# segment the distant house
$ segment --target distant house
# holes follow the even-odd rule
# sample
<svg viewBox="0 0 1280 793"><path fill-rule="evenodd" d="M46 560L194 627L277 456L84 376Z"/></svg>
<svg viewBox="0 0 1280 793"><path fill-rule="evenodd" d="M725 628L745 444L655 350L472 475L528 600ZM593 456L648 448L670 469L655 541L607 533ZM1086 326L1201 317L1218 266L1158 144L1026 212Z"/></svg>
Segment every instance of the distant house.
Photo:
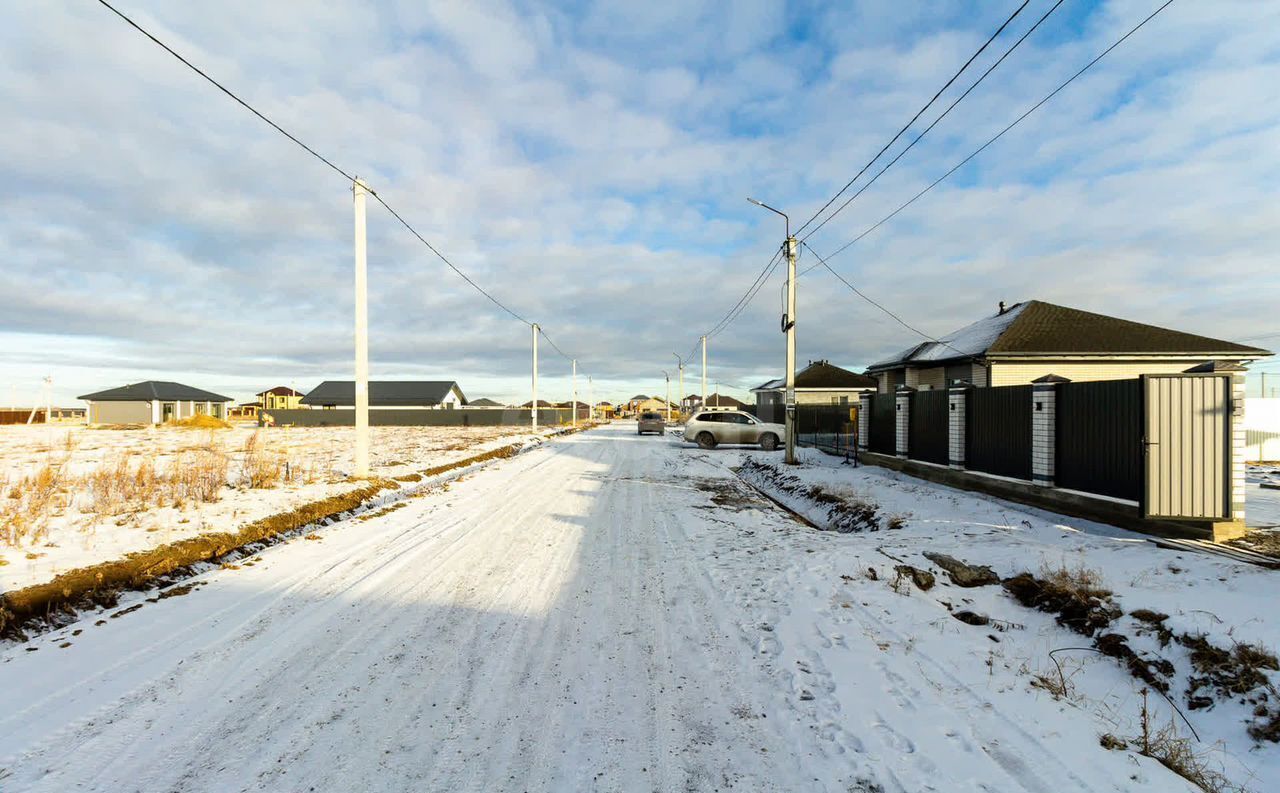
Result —
<svg viewBox="0 0 1280 793"><path fill-rule="evenodd" d="M261 409L260 402L246 402L229 408L227 418L230 420L256 420Z"/></svg>
<svg viewBox="0 0 1280 793"><path fill-rule="evenodd" d="M466 407L470 408L493 409L506 407L503 404L491 399L485 398L478 398L467 402Z"/></svg>
<svg viewBox="0 0 1280 793"><path fill-rule="evenodd" d="M554 409L556 406L548 401L539 399L536 406L540 409ZM521 405L521 408L526 409L530 409L534 406L532 401L527 401Z"/></svg>
<svg viewBox="0 0 1280 793"><path fill-rule="evenodd" d="M635 403L632 408L633 412L660 412L667 410L667 402L661 398L655 397L647 397Z"/></svg>
<svg viewBox="0 0 1280 793"><path fill-rule="evenodd" d="M256 394L259 406L265 411L298 409L301 405L302 393L291 388L283 386L279 386Z"/></svg>
<svg viewBox="0 0 1280 793"><path fill-rule="evenodd" d="M595 414L600 418L607 420L613 418L616 412L615 406L607 401L599 401L595 407Z"/></svg>
<svg viewBox="0 0 1280 793"><path fill-rule="evenodd" d="M451 409L467 404L466 399L455 381L369 381L369 409ZM324 381L299 400L301 406L319 409L355 409L355 392L354 381Z"/></svg>
<svg viewBox="0 0 1280 793"><path fill-rule="evenodd" d="M831 364L825 360L812 361L795 376L795 400L797 404L857 405L860 394L877 390L877 380L867 375L856 373ZM785 403L785 378L779 378L762 384L751 390L756 396L756 415L763 420L781 422L784 417L782 413Z"/></svg>
<svg viewBox="0 0 1280 793"><path fill-rule="evenodd" d="M717 392L708 396L705 404L709 407L719 407L739 409L750 409L749 405L729 395L722 395ZM700 399L697 405L702 406Z"/></svg>
<svg viewBox="0 0 1280 793"><path fill-rule="evenodd" d="M162 381L147 381L77 397L88 403L88 424L156 424L189 418L198 415L207 415L221 419L225 418L231 398L178 383Z"/></svg>
<svg viewBox="0 0 1280 793"><path fill-rule="evenodd" d="M979 386L1023 385L1051 373L1075 381L1126 379L1145 374L1180 373L1195 365L1211 361L1240 363L1272 355L1266 350L1033 300L1006 307L1002 302L998 313L938 339L918 344L870 366L866 372L876 378L879 392L890 392L902 385L922 389L941 388L957 380Z"/></svg>

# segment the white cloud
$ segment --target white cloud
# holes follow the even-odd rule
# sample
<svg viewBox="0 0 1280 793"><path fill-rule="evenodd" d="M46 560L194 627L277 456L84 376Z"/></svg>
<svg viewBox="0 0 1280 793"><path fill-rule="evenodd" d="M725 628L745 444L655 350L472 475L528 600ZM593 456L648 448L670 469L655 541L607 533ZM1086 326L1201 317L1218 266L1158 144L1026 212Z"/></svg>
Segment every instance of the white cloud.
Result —
<svg viewBox="0 0 1280 793"><path fill-rule="evenodd" d="M673 349L682 353L735 302L779 243L780 223L743 201L751 193L803 216L844 183L997 24L997 12L957 4L595 3L584 15L528 2L471 4L237 3L204 9L138 0L121 7L290 129L369 181L447 255L520 313L537 320L596 377L598 398L655 390ZM6 11L0 29L0 165L9 188L0 199L1 392L55 372L62 398L148 375L248 393L281 381L308 384L350 370L350 190L334 175L98 6L45 4ZM1280 110L1268 99L1280 75L1279 8L1243 1L1175 5L965 170L834 262L848 277L929 333L944 333L1008 301L1034 297L1218 336L1248 336L1276 330L1279 153ZM457 376L474 395L520 398L527 381L528 331L474 293L374 204L370 210L372 356L377 376ZM829 252L931 181L1152 10L1150 2L1115 0L1071 22L1055 16L885 177L812 241ZM819 271L801 280L800 355L856 366L913 342L910 334ZM765 379L782 365L777 276L734 325L712 341L713 374L744 386ZM563 387L567 364L547 359L548 388Z"/></svg>

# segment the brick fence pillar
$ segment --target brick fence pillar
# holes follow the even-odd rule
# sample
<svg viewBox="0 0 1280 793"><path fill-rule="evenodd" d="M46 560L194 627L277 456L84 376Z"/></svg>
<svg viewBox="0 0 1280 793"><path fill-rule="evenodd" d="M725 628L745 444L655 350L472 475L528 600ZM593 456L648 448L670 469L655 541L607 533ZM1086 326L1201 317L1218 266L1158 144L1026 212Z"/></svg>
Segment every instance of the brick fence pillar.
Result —
<svg viewBox="0 0 1280 793"><path fill-rule="evenodd" d="M869 448L871 415L872 405L872 394L868 393L864 393L859 396L859 405L857 435L857 444L859 449L865 450Z"/></svg>
<svg viewBox="0 0 1280 793"><path fill-rule="evenodd" d="M1231 375L1230 391L1232 410L1230 421L1231 433L1230 499L1232 519L1243 524L1245 518L1246 436L1244 426L1245 372L1236 372Z"/></svg>
<svg viewBox="0 0 1280 793"><path fill-rule="evenodd" d="M1057 388L1059 384L1069 382L1066 378L1050 374L1032 381L1032 480L1034 484L1046 487L1054 487L1056 451L1056 402Z"/></svg>
<svg viewBox="0 0 1280 793"><path fill-rule="evenodd" d="M951 386L948 390L949 457L949 468L963 470L965 466L966 450L966 407L968 391L974 386L966 383Z"/></svg>
<svg viewBox="0 0 1280 793"><path fill-rule="evenodd" d="M903 385L898 387L895 392L896 402L896 456L905 460L908 456L909 421L910 413L911 395L917 390L910 386Z"/></svg>

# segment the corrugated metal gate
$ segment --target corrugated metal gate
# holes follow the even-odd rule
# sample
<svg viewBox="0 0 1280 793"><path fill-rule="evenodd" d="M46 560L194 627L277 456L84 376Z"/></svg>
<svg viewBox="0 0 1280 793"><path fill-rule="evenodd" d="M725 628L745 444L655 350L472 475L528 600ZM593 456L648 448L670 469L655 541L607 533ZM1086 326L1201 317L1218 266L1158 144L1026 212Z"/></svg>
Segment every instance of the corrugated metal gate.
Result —
<svg viewBox="0 0 1280 793"><path fill-rule="evenodd" d="M969 391L966 402L966 468L1019 479L1031 479L1032 445L1031 433L1032 385L977 388Z"/></svg>
<svg viewBox="0 0 1280 793"><path fill-rule="evenodd" d="M1142 381L1136 378L1127 380L1063 383L1056 386L1055 483L1060 487L1136 501L1142 499L1143 477L1143 397Z"/></svg>
<svg viewBox="0 0 1280 793"><path fill-rule="evenodd" d="M874 394L871 399L871 410L869 436L869 451L891 455L896 453L896 399L895 394Z"/></svg>
<svg viewBox="0 0 1280 793"><path fill-rule="evenodd" d="M914 459L945 465L949 462L949 410L948 393L944 390L918 391L912 394L909 417L908 457Z"/></svg>
<svg viewBox="0 0 1280 793"><path fill-rule="evenodd" d="M1229 377L1200 375L1142 375L1145 415L1144 426L1146 447L1143 510L1145 517L1226 520L1232 517L1230 498L1230 429L1231 401Z"/></svg>

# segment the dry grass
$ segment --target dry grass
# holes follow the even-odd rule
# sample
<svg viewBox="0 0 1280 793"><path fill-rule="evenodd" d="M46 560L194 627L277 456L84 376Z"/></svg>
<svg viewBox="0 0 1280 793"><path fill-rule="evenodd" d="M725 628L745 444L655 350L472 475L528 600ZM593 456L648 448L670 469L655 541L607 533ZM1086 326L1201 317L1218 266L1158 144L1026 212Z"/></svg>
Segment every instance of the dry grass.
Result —
<svg viewBox="0 0 1280 793"><path fill-rule="evenodd" d="M284 477L287 464L281 455L267 449L260 431L250 436L245 442L241 459L240 483L250 489L265 489L277 486Z"/></svg>
<svg viewBox="0 0 1280 793"><path fill-rule="evenodd" d="M1041 568L1039 577L1042 582L1058 591L1069 595L1083 601L1091 598L1104 599L1111 597L1111 591L1104 586L1104 579L1099 571L1081 565L1075 568L1068 567L1065 563L1055 566L1045 563Z"/></svg>
<svg viewBox="0 0 1280 793"><path fill-rule="evenodd" d="M232 424L212 416L200 414L188 418L166 422L164 426L180 428L201 429L228 429L232 428Z"/></svg>
<svg viewBox="0 0 1280 793"><path fill-rule="evenodd" d="M1202 749L1198 750L1191 739L1180 734L1172 718L1166 727L1154 728L1151 723L1151 717L1147 702L1147 693L1144 688L1142 710L1140 716L1141 733L1128 742L1136 752L1156 760L1170 770L1208 793L1248 793L1248 789L1230 781L1214 762L1211 753Z"/></svg>
<svg viewBox="0 0 1280 793"><path fill-rule="evenodd" d="M37 542L45 536L49 520L59 508L66 507L66 497L63 493L62 463L50 461L44 464L33 474L19 479L12 483L5 482L0 503L0 542L16 547L25 542Z"/></svg>

